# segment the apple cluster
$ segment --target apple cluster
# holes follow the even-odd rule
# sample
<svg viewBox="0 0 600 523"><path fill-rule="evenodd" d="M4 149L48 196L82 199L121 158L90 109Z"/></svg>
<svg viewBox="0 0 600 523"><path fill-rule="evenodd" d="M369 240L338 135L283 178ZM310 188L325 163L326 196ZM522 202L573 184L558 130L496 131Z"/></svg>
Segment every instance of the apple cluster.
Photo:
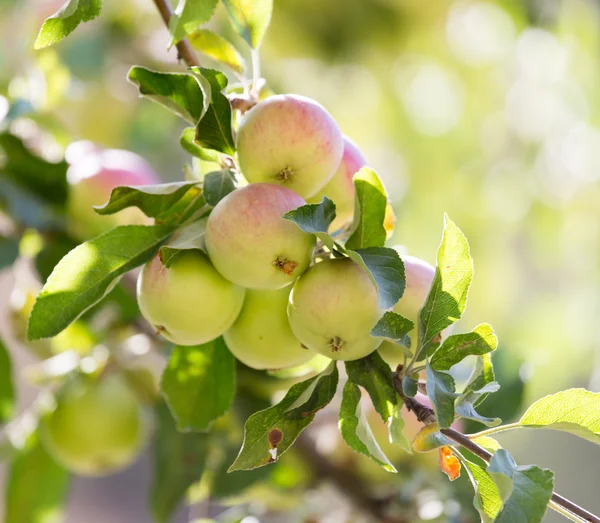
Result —
<svg viewBox="0 0 600 523"><path fill-rule="evenodd" d="M366 356L378 348L382 341L369 334L384 312L379 306L377 290L366 271L349 258L333 258L314 263L316 238L285 218L285 214L308 203L320 202L324 195L336 204L336 218L330 230L342 229L352 221L354 206L354 174L367 163L359 148L342 134L335 120L321 105L302 96L280 95L265 99L245 114L237 134L237 152L240 171L248 183L228 194L212 210L205 225L204 250L182 250L165 264L159 254L144 266L138 280L137 297L142 314L163 337L179 345L199 345L222 336L231 352L243 363L255 369L277 369L304 364L319 354L338 360L353 360ZM432 267L420 261L407 264L408 292L395 308L415 320L435 273Z"/></svg>

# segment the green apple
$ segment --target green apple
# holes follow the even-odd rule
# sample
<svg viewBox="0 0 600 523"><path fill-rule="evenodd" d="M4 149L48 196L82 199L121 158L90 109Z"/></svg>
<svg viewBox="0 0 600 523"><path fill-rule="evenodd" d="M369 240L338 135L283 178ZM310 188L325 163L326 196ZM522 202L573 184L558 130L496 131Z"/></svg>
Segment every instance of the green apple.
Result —
<svg viewBox="0 0 600 523"><path fill-rule="evenodd" d="M291 287L287 287L271 291L247 290L242 311L232 326L224 335L225 342L236 358L249 367L256 369L278 369L296 366L307 362L316 356L313 352L304 347L294 335L289 325L286 310Z"/></svg>
<svg viewBox="0 0 600 523"><path fill-rule="evenodd" d="M377 291L367 272L349 258L326 260L315 265L299 278L292 291L287 310L291 328L296 337L307 347L330 358L338 360L354 360L368 355L376 349L381 341L369 335L371 330L383 314L378 305Z"/></svg>
<svg viewBox="0 0 600 523"><path fill-rule="evenodd" d="M263 182L278 184L292 189L304 198L312 196L330 180L341 162L343 151L343 138L338 125L331 115L318 103L308 98L296 95L277 95L260 102L245 115L237 135L237 150L240 167L247 180L252 183Z"/></svg>
<svg viewBox="0 0 600 523"><path fill-rule="evenodd" d="M353 180L354 175L368 163L357 145L347 137L344 137L344 150L342 160L337 170L331 180L320 190L315 195L308 199L308 203L319 203L324 196L332 200L336 206L336 217L330 226L329 231L336 231L352 221L355 201L355 190Z"/></svg>
<svg viewBox="0 0 600 523"><path fill-rule="evenodd" d="M145 265L138 279L137 290L137 297L140 310L145 319L151 323L163 337L179 345L196 345L208 342L222 335L233 323L241 310L244 298L245 290L227 280L215 269L206 255L198 250L186 250L177 254L168 268L162 262L158 255Z"/></svg>
<svg viewBox="0 0 600 523"><path fill-rule="evenodd" d="M266 290L275 290L290 284L309 267L316 237L303 231L291 221L283 218L284 214L305 204L304 200L293 191L281 186L264 183L257 183L240 188L229 194L218 203L209 216L206 227L205 242L209 256L216 269L227 279L246 288Z"/></svg>
<svg viewBox="0 0 600 523"><path fill-rule="evenodd" d="M145 444L148 430L148 419L147 414L121 376L113 374L97 379L81 375L64 385L57 395L55 410L43 417L40 423L39 431L41 440L48 452L61 464L73 473L86 476L98 476L111 474L127 467L139 456Z"/></svg>

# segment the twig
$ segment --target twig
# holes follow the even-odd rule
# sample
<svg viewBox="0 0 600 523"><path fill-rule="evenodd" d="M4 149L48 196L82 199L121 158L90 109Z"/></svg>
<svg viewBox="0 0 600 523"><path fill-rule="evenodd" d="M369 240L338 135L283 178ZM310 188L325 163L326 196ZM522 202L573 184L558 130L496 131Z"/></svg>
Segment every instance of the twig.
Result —
<svg viewBox="0 0 600 523"><path fill-rule="evenodd" d="M200 63L196 55L187 38L184 38L175 45L178 51L178 58L186 63L190 67L196 66L199 67ZM170 21L173 14L172 8L168 0L153 0L166 26L169 27Z"/></svg>
<svg viewBox="0 0 600 523"><path fill-rule="evenodd" d="M448 438L461 446L488 463L492 460L494 455L473 441L467 436L452 428L445 429L439 431ZM426 424L430 424L435 422L435 414L433 410L414 399L404 395L401 382L396 374L394 376L394 385L397 391L403 399L408 410L414 412L418 420ZM582 520L594 523L600 523L600 518L555 492L552 493L551 500L553 503L580 517ZM548 505L553 508L552 504Z"/></svg>

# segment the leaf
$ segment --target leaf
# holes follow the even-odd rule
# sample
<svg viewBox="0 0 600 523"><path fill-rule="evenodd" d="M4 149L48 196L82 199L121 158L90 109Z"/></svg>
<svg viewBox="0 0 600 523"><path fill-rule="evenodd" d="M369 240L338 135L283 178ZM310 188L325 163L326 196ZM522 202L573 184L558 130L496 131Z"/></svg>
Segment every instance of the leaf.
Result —
<svg viewBox="0 0 600 523"><path fill-rule="evenodd" d="M404 432L405 421L401 411L403 403L401 400L395 406L389 422L389 437L390 443L398 445L404 450L410 454L412 454L412 446Z"/></svg>
<svg viewBox="0 0 600 523"><path fill-rule="evenodd" d="M355 174L353 179L355 190L354 216L351 234L345 244L345 248L353 250L374 247L384 247L386 239L386 231L384 225L387 203L387 194L381 181L375 172L367 167L363 167Z"/></svg>
<svg viewBox="0 0 600 523"><path fill-rule="evenodd" d="M219 0L180 0L174 12L169 23L169 32L171 36L169 47L178 42L194 31L201 25L209 21Z"/></svg>
<svg viewBox="0 0 600 523"><path fill-rule="evenodd" d="M491 523L502 508L502 502L496 485L490 476L483 467L466 459L467 458L461 457L461 461L465 466L467 472L475 491L475 496L473 502L474 507L477 509L484 523Z"/></svg>
<svg viewBox="0 0 600 523"><path fill-rule="evenodd" d="M454 442L441 433L438 423L431 423L431 424L424 426L415 437L412 446L416 452L425 453L446 446L454 445Z"/></svg>
<svg viewBox="0 0 600 523"><path fill-rule="evenodd" d="M205 113L211 96L206 96L196 76L192 74L182 73L161 73L139 66L133 66L128 73L128 80L138 87L141 96L145 97L165 107L190 123L195 125Z"/></svg>
<svg viewBox="0 0 600 523"><path fill-rule="evenodd" d="M386 424L393 414L394 409L398 402L396 391L393 386L391 369L376 351L367 356L358 360L344 362L349 380L365 389L368 393L375 409L379 414L382 419Z"/></svg>
<svg viewBox="0 0 600 523"><path fill-rule="evenodd" d="M189 487L202 477L205 467L205 462L209 447L209 435L196 433L181 433L176 428L175 422L169 410L163 402L159 402L155 408L156 430L153 442L153 451L154 471L150 497L153 517L157 523L169 523L178 505L183 501Z"/></svg>
<svg viewBox="0 0 600 523"><path fill-rule="evenodd" d="M455 409L454 405L455 399L460 395L455 393L455 385L453 377L449 374L432 369L428 361L426 366L427 386L427 394L432 403L436 416L440 428L449 428L454 421Z"/></svg>
<svg viewBox="0 0 600 523"><path fill-rule="evenodd" d="M494 521L498 523L537 523L541 522L547 509L547 505L552 495L554 476L553 472L547 469L542 469L534 465L522 466L517 466L512 457L505 449L499 449L494 455L486 470L496 485L504 506Z"/></svg>
<svg viewBox="0 0 600 523"><path fill-rule="evenodd" d="M19 245L17 241L10 238L0 237L0 270L8 266L12 265L17 258L19 254Z"/></svg>
<svg viewBox="0 0 600 523"><path fill-rule="evenodd" d="M402 316L392 311L387 311L382 317L371 331L371 336L382 338L398 344L399 348L410 348L411 344L409 333L414 327L413 322Z"/></svg>
<svg viewBox="0 0 600 523"><path fill-rule="evenodd" d="M200 146L222 152L231 155L235 153L235 145L232 130L231 104L228 99L222 92L228 84L226 76L221 72L210 69L193 67L191 68L203 89L205 97L209 102L205 112L196 126L195 143Z"/></svg>
<svg viewBox="0 0 600 523"><path fill-rule="evenodd" d="M91 307L97 303L113 289L120 276L150 260L174 230L170 226L147 226L131 225L118 227L80 245L71 251L57 265L38 296L29 320L28 337L30 341L54 336L59 333Z"/></svg>
<svg viewBox="0 0 600 523"><path fill-rule="evenodd" d="M0 425L12 418L15 410L15 390L12 375L12 363L10 355L2 340L0 340Z"/></svg>
<svg viewBox="0 0 600 523"><path fill-rule="evenodd" d="M188 40L195 49L204 55L222 63L238 73L243 73L245 68L244 60L238 51L229 41L217 34L207 29L197 29L188 35Z"/></svg>
<svg viewBox="0 0 600 523"><path fill-rule="evenodd" d="M482 356L477 358L475 366L469 379L463 393L465 394L472 391L478 391L490 384L495 382L495 375L490 353ZM481 399L478 403L481 403Z"/></svg>
<svg viewBox="0 0 600 523"><path fill-rule="evenodd" d="M490 393L495 392L500 388L496 382L492 382L478 391L470 391L460 396L455 404L455 413L459 416L477 421L491 427L496 426L503 421L499 418L491 418L483 416L476 412L475 407L478 404L481 397Z"/></svg>
<svg viewBox="0 0 600 523"><path fill-rule="evenodd" d="M418 391L418 380L410 377L411 376L404 376L402 382L402 386L403 392L406 396L411 397L415 397Z"/></svg>
<svg viewBox="0 0 600 523"><path fill-rule="evenodd" d="M231 405L235 394L236 383L235 360L222 339L218 339L199 346L174 346L161 380L161 388L166 401L176 420L178 431L203 431L208 430L212 422L227 412Z"/></svg>
<svg viewBox="0 0 600 523"><path fill-rule="evenodd" d="M493 438L488 436L481 436L473 439L472 441L492 453L502 448L499 442Z"/></svg>
<svg viewBox="0 0 600 523"><path fill-rule="evenodd" d="M162 263L166 268L170 267L177 254L184 250L200 250L204 251L204 238L207 220L206 218L193 222L186 226L177 229L168 242L160 248L159 255Z"/></svg>
<svg viewBox="0 0 600 523"><path fill-rule="evenodd" d="M527 427L538 427L565 431L600 445L600 393L594 393L581 388L573 388L540 399L530 406L518 423Z"/></svg>
<svg viewBox="0 0 600 523"><path fill-rule="evenodd" d="M445 446L439 449L439 462L441 470L447 475L450 481L454 481L460 477L461 469L460 461L454 454L450 446Z"/></svg>
<svg viewBox="0 0 600 523"><path fill-rule="evenodd" d="M232 172L228 169L224 169L222 170L209 173L205 176L204 183L204 195L206 203L214 207L218 204L220 200L236 189Z"/></svg>
<svg viewBox="0 0 600 523"><path fill-rule="evenodd" d="M271 19L273 4L273 0L223 0L233 27L238 34L254 49L259 48L267 29Z"/></svg>
<svg viewBox="0 0 600 523"><path fill-rule="evenodd" d="M388 309L394 306L402 296L404 292L406 284L404 265L397 252L393 249L381 247L370 247L372 248L360 249L355 251L349 250L345 252L351 259L367 270L378 290L379 300L379 306L383 309Z"/></svg>
<svg viewBox="0 0 600 523"><path fill-rule="evenodd" d="M101 0L67 0L59 10L50 17L45 20L37 36L34 46L35 49L40 49L54 44L60 41L74 31L80 23L89 21L97 17L100 13L102 2Z"/></svg>
<svg viewBox="0 0 600 523"><path fill-rule="evenodd" d="M433 369L438 370L448 370L468 356L473 355L484 355L497 349L498 341L492 326L488 324L480 324L469 333L459 334L449 336L435 352L431 358L430 363Z"/></svg>
<svg viewBox="0 0 600 523"><path fill-rule="evenodd" d="M195 143L195 139L196 131L195 127L187 127L182 132L180 139L180 144L184 150L193 156L208 162L219 163L219 152L209 149L204 149Z"/></svg>
<svg viewBox="0 0 600 523"><path fill-rule="evenodd" d="M13 459L7 478L5 521L13 523L49 523L63 520L63 508L66 500L69 483L69 474L48 455L39 442L35 432L29 439L24 449Z"/></svg>
<svg viewBox="0 0 600 523"><path fill-rule="evenodd" d="M423 349L423 357L437 343L436 339L441 331L458 320L465 310L468 291L473 275L473 264L470 254L467 239L457 226L446 215L443 237L437 255L437 264L435 276L428 297L419 314L420 326L420 338Z"/></svg>
<svg viewBox="0 0 600 523"><path fill-rule="evenodd" d="M331 237L327 232L336 215L336 208L334 203L325 196L319 204L307 204L286 213L283 217L295 223L305 232L316 235L323 243L327 247L332 251L334 247L334 243Z"/></svg>
<svg viewBox="0 0 600 523"><path fill-rule="evenodd" d="M281 455L290 447L299 435L312 421L316 412L326 406L334 397L338 381L338 371L334 361L320 374L306 381L293 385L280 403L254 414L248 418L244 430L244 441L239 454L228 472L239 470L250 470L278 460Z"/></svg>
<svg viewBox="0 0 600 523"><path fill-rule="evenodd" d="M97 214L104 215L113 214L120 211L125 208L134 206L139 208L146 216L154 218L167 211L185 195L189 191L198 186L197 182L176 182L163 184L139 186L123 186L115 187L112 191L109 200L105 205L93 207Z"/></svg>
<svg viewBox="0 0 600 523"><path fill-rule="evenodd" d="M355 451L368 457L381 466L386 470L390 472L397 472L396 470L380 448L362 411L360 403L361 401L361 392L358 386L348 380L344 387L342 401L340 411L339 426L344 441Z"/></svg>

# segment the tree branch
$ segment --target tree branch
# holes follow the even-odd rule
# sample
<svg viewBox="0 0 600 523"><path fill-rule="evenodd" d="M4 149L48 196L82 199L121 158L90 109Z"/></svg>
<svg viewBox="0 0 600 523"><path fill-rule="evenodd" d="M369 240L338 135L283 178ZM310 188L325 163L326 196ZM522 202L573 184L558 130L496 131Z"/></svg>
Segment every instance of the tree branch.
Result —
<svg viewBox="0 0 600 523"><path fill-rule="evenodd" d="M433 410L414 399L404 395L401 381L396 373L394 373L394 387L404 401L407 409L415 414L418 420L427 425L436 422L435 414ZM440 429L440 433L488 463L491 461L494 455L482 447L457 430L450 428L445 429ZM600 518L555 492L553 492L551 499L552 502L584 520L593 523L600 523Z"/></svg>

